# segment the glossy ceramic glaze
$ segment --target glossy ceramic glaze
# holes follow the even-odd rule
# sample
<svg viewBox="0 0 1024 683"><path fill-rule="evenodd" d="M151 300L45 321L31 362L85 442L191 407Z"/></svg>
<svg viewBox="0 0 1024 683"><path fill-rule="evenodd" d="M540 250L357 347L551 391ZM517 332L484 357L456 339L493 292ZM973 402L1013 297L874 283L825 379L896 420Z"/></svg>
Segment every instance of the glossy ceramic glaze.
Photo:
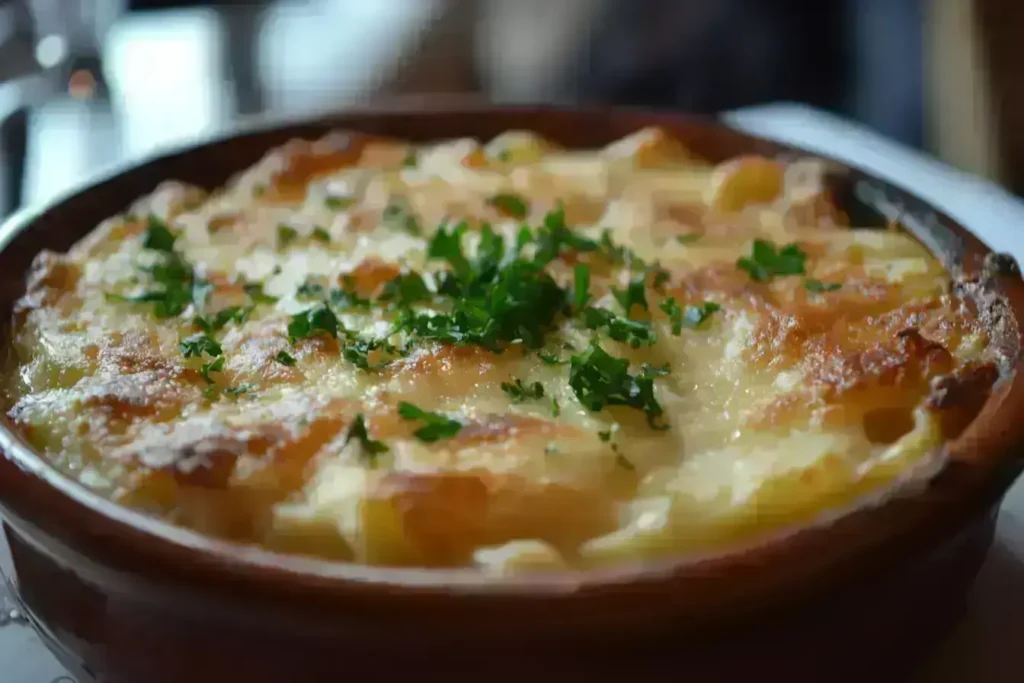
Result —
<svg viewBox="0 0 1024 683"><path fill-rule="evenodd" d="M208 539L112 505L54 472L3 426L0 435L0 507L12 562L3 568L50 645L81 680L163 683L221 681L326 681L356 675L384 681L410 676L454 680L537 678L545 680L662 680L668 675L696 680L881 680L900 677L927 646L954 621L990 542L998 502L1020 470L1024 435L1024 372L998 387L979 417L950 448L943 468L926 485L908 484L850 513L722 554L598 572L498 580L463 571L384 570L276 555ZM464 136L487 138L509 129L532 129L569 147L596 147L650 124L666 127L700 155L714 162L743 153L785 154L789 150L707 123L675 115L630 112L466 108L411 112L378 110L256 130L125 169L40 211L19 215L0 236L0 316L7 321L31 259L43 247L61 250L167 178L214 188L277 144L338 127L423 141ZM1024 284L1013 261L992 255L967 231L899 189L852 171L837 177L832 190L857 225L880 225L895 215L950 267L984 275L1009 301L1015 320L1024 317ZM1021 339L1015 323L1003 344L1017 349Z"/></svg>

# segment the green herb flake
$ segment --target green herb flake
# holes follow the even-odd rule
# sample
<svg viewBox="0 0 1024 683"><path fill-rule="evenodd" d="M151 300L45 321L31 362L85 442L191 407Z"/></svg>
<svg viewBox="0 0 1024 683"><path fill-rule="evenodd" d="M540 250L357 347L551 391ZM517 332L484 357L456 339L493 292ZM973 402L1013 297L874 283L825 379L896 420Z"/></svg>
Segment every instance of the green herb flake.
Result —
<svg viewBox="0 0 1024 683"><path fill-rule="evenodd" d="M252 391L254 387L248 384L242 384L235 387L228 387L224 389L224 393L228 395L233 397L237 397L241 395Z"/></svg>
<svg viewBox="0 0 1024 683"><path fill-rule="evenodd" d="M263 283L248 283L243 286L244 290L251 300L256 304L262 303L273 304L277 302L279 298L265 294L263 290Z"/></svg>
<svg viewBox="0 0 1024 683"><path fill-rule="evenodd" d="M180 342L179 347L186 358L193 357L200 357L205 353L210 356L216 357L222 355L222 349L218 342L203 332L186 338Z"/></svg>
<svg viewBox="0 0 1024 683"><path fill-rule="evenodd" d="M407 152L403 160L402 165L405 168L415 168L418 164L418 151L414 148L410 148Z"/></svg>
<svg viewBox="0 0 1024 683"><path fill-rule="evenodd" d="M398 408L399 415L404 419L422 421L424 425L414 431L414 436L424 442L435 442L442 439L452 438L461 430L462 426L460 422L436 413L425 411L409 402L400 402Z"/></svg>
<svg viewBox="0 0 1024 683"><path fill-rule="evenodd" d="M529 204L526 199L519 195L510 193L500 193L490 198L487 203L503 214L512 218L521 220L526 218L529 214L530 209Z"/></svg>
<svg viewBox="0 0 1024 683"><path fill-rule="evenodd" d="M677 235L675 240L679 243L684 245L691 244L700 240L702 235L696 234L685 234L683 235Z"/></svg>
<svg viewBox="0 0 1024 683"><path fill-rule="evenodd" d="M758 239L754 241L751 256L740 258L737 262L737 267L747 272L752 279L758 282L767 282L774 276L801 275L805 273L805 263L807 256L797 244L788 244L777 251L774 244L768 241Z"/></svg>
<svg viewBox="0 0 1024 683"><path fill-rule="evenodd" d="M521 379L513 378L514 382L501 382L501 389L510 396L513 401L518 403L531 399L541 399L544 395L544 390L543 386L539 381L529 385L524 385Z"/></svg>
<svg viewBox="0 0 1024 683"><path fill-rule="evenodd" d="M351 197L328 196L324 200L324 204L327 209L331 211L340 211L348 209L355 204L355 198Z"/></svg>
<svg viewBox="0 0 1024 683"><path fill-rule="evenodd" d="M210 375L211 372L219 372L223 370L225 360L223 356L221 356L212 362L203 364L200 369L200 373L203 379L209 384L214 384L215 382Z"/></svg>
<svg viewBox="0 0 1024 683"><path fill-rule="evenodd" d="M298 234L297 230L287 225L282 224L277 226L277 245L279 249L286 249L298 238Z"/></svg>
<svg viewBox="0 0 1024 683"><path fill-rule="evenodd" d="M339 323L337 317L326 305L321 303L307 310L294 315L289 323L287 331L290 339L293 344L296 340L310 337L320 332L324 332L334 338L338 337Z"/></svg>
<svg viewBox="0 0 1024 683"><path fill-rule="evenodd" d="M684 327L695 329L699 327L715 312L719 311L721 308L719 304L712 302L704 302L698 305L688 305L683 313L681 322Z"/></svg>
<svg viewBox="0 0 1024 683"><path fill-rule="evenodd" d="M552 398L551 403L551 412L552 416L556 418L560 416L561 412L560 406L556 398Z"/></svg>
<svg viewBox="0 0 1024 683"><path fill-rule="evenodd" d="M401 198L395 198L386 206L383 212L381 221L384 226L390 229L406 233L413 236L418 236L422 234L422 230L416 217L408 205L407 201Z"/></svg>
<svg viewBox="0 0 1024 683"><path fill-rule="evenodd" d="M376 463L376 456L389 451L389 447L381 441L370 439L365 423L363 414L359 413L354 419L350 425L343 443L343 448L354 441L357 444L361 455L373 467Z"/></svg>
<svg viewBox="0 0 1024 683"><path fill-rule="evenodd" d="M585 308L591 297L589 292L590 282L590 267L585 264L577 264L574 269L573 307L577 311L581 311Z"/></svg>
<svg viewBox="0 0 1024 683"><path fill-rule="evenodd" d="M598 308L586 308L583 313L583 323L589 329L596 330L605 329L609 337L616 341L626 344L633 348L638 348L642 345L654 345L657 341L657 334L648 323L617 316L607 310Z"/></svg>
<svg viewBox="0 0 1024 683"><path fill-rule="evenodd" d="M569 383L581 404L589 410L596 412L610 405L624 405L644 412L651 427L657 429L665 429L661 422L663 410L654 393L654 375L644 371L637 375L629 374L629 360L614 357L606 352L594 341L588 348L571 359Z"/></svg>
<svg viewBox="0 0 1024 683"><path fill-rule="evenodd" d="M826 283L816 279L809 278L804 280L804 286L809 292L816 293L821 293L830 292L838 290L843 286L839 283Z"/></svg>
<svg viewBox="0 0 1024 683"><path fill-rule="evenodd" d="M636 470L635 465L623 455L620 453L616 453L615 463L619 467L625 470L632 472Z"/></svg>
<svg viewBox="0 0 1024 683"><path fill-rule="evenodd" d="M632 279L624 290L614 287L611 288L612 293L628 317L632 310L633 306L639 306L645 310L649 310L649 306L645 296L646 277L646 273L642 273Z"/></svg>
<svg viewBox="0 0 1024 683"><path fill-rule="evenodd" d="M143 245L144 248L165 252L172 252L176 240L176 236L169 228L165 222L156 216L152 215L148 216L147 228L144 236Z"/></svg>
<svg viewBox="0 0 1024 683"><path fill-rule="evenodd" d="M541 351L538 355L542 362L548 365L561 365L567 363L568 361L562 359L556 354L548 354Z"/></svg>
<svg viewBox="0 0 1024 683"><path fill-rule="evenodd" d="M412 272L400 274L385 284L379 296L378 301L399 307L408 307L414 304L431 300L432 293L419 273L412 271Z"/></svg>
<svg viewBox="0 0 1024 683"><path fill-rule="evenodd" d="M288 367L292 367L296 365L296 359L285 350L281 350L275 355L274 360L279 363L283 365Z"/></svg>
<svg viewBox="0 0 1024 683"><path fill-rule="evenodd" d="M325 243L330 243L331 239L330 233L322 227L318 226L313 229L311 235L312 239Z"/></svg>

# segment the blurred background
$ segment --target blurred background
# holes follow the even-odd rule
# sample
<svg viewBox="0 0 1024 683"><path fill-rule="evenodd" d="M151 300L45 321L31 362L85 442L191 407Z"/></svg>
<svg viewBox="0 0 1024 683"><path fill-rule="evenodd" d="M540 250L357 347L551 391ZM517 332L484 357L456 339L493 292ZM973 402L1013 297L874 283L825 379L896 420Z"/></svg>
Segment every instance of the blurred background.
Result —
<svg viewBox="0 0 1024 683"><path fill-rule="evenodd" d="M592 102L671 108L706 114L773 101L803 102L859 121L894 139L1024 193L1024 129L1017 125L1014 77L1024 51L1016 46L1015 18L1024 15L1024 3L1011 0L197 0L0 0L0 216L21 204L43 201L108 164L229 129L238 119L268 114L291 115L335 109L409 93L458 93L500 102Z"/></svg>

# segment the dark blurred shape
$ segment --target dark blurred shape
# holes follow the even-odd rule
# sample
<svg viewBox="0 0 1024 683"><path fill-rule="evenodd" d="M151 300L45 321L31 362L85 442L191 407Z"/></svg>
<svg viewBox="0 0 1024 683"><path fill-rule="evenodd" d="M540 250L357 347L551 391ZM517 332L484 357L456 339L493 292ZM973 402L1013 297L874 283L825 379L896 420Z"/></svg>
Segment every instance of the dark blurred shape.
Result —
<svg viewBox="0 0 1024 683"><path fill-rule="evenodd" d="M815 0L645 0L616 0L607 3L577 76L577 91L581 99L623 104L679 108L706 114L776 100L796 100L834 110L840 108L850 76L844 41L844 3Z"/></svg>

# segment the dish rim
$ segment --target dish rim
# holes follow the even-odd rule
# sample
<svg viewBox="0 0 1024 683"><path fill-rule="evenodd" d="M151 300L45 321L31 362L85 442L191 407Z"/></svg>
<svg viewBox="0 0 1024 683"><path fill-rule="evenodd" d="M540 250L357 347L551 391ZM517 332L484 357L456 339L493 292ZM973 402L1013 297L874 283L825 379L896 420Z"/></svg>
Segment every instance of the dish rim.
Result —
<svg viewBox="0 0 1024 683"><path fill-rule="evenodd" d="M916 530L939 513L931 507L886 530L879 527L888 512L908 507L902 503L925 500L937 481L960 494L958 501L973 509L996 500L1005 492L1024 464L1012 456L1024 443L1024 425L1013 423L1014 408L1024 408L1024 357L1019 353L1010 377L1004 379L966 431L927 462L924 470L913 468L883 490L864 496L836 511L827 511L810 522L777 529L718 550L676 554L653 561L627 561L605 568L493 577L476 569L390 568L287 554L210 537L113 502L59 471L14 432L5 414L0 422L0 480L21 475L18 483L0 481L0 508L8 518L32 528L39 521L27 518L29 493L50 494L54 519L44 524L52 537L57 527L65 545L74 546L85 537L93 550L169 562L184 573L257 580L270 586L302 584L315 590L333 589L349 593L352 588L379 594L399 592L452 596L576 598L622 587L704 580L711 576L758 573L823 542L851 524L870 540L861 551L847 550L830 559L830 566ZM761 148L822 159L859 174L926 207L931 216L965 241L965 257L993 254L972 232L906 189L825 155L744 133L714 120L683 114L632 109L537 106L452 105L443 103L411 111L405 106L369 107L303 117L272 117L242 124L234 129L119 163L89 178L42 205L19 210L0 226L0 255L44 216L72 199L95 192L105 184L147 168L164 166L172 159L235 140L292 132L301 138L303 129L348 130L358 133L360 119L510 114L536 118L550 115L578 117L592 126L604 116L622 119L634 116L652 126L666 123L724 134L752 152ZM1009 267L995 276L1017 322L1024 318L1024 283L1017 268ZM26 269L16 273L23 290ZM972 272L982 267L981 262L965 265ZM138 197L124 197L125 207ZM9 323L4 320L5 346Z"/></svg>

